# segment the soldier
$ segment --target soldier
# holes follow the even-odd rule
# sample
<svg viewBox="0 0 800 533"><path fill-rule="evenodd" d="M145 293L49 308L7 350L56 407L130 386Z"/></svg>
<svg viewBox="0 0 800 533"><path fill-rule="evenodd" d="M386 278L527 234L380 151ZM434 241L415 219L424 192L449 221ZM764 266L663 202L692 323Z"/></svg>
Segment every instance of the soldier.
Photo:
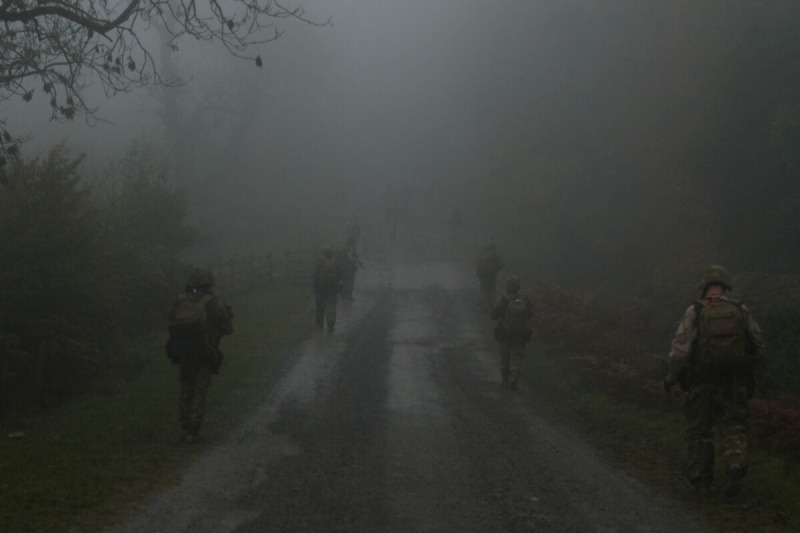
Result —
<svg viewBox="0 0 800 533"><path fill-rule="evenodd" d="M491 311L491 319L497 321L494 335L500 346L501 375L503 387L516 391L521 374L522 361L524 356L525 347L531 336L532 303L527 295L521 294L521 284L518 276L510 276L506 282L506 293L500 296Z"/></svg>
<svg viewBox="0 0 800 533"><path fill-rule="evenodd" d="M352 240L348 240L344 248L339 251L337 259L342 277L342 283L341 294L344 299L351 301L353 300L352 294L354 289L354 284L357 268L365 268L357 253L355 242Z"/></svg>
<svg viewBox="0 0 800 533"><path fill-rule="evenodd" d="M491 242L480 249L476 259L476 272L479 282L481 295L481 299L479 304L484 311L489 309L493 304L495 300L496 281L499 273L504 268L504 263L499 255L495 244Z"/></svg>
<svg viewBox="0 0 800 533"><path fill-rule="evenodd" d="M346 226L345 231L345 238L346 242L353 244L354 248L357 248L361 237L361 229L358 217L353 215Z"/></svg>
<svg viewBox="0 0 800 533"><path fill-rule="evenodd" d="M211 270L196 268L191 274L184 293L177 296L169 313L169 340L167 344L167 353L173 363L179 365L180 386L179 407L180 424L182 429L181 440L190 443L196 440L204 416L207 392L211 383L212 375L218 374L222 361L222 353L219 348L221 338L233 332L232 322L233 314L231 309L220 297L213 294L214 279Z"/></svg>
<svg viewBox="0 0 800 533"><path fill-rule="evenodd" d="M337 296L342 286L342 275L341 270L334 256L334 249L330 246L326 246L316 264L313 285L316 302L316 326L321 329L326 321L328 331L335 331Z"/></svg>
<svg viewBox="0 0 800 533"><path fill-rule="evenodd" d="M738 493L742 479L747 472L747 433L749 413L747 401L754 393L754 373L761 360L762 348L761 331L754 317L742 303L727 296L733 285L730 274L722 266L712 265L708 270L700 287L702 297L686 310L675 335L668 358L668 372L663 384L667 393L676 382L688 393L686 401L688 478L700 495L707 497L713 495L713 473L714 457L713 426L717 426L721 436L721 445L727 480L723 490L726 497L731 497Z"/></svg>

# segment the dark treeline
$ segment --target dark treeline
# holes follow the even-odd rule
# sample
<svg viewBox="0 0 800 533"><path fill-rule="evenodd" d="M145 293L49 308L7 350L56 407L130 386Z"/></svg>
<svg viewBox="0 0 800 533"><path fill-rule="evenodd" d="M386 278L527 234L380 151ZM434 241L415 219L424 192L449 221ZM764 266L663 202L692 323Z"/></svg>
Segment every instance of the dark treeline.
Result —
<svg viewBox="0 0 800 533"><path fill-rule="evenodd" d="M122 356L124 343L164 318L165 311L185 272L177 254L197 240L196 232L185 224L186 209L184 196L169 185L165 168L154 149L134 144L127 156L99 175L91 187L80 171L80 161L59 145L39 159L18 158L4 169L4 186L0 188L0 334L3 340L0 362L2 366L2 402L4 410L61 399L112 376L129 373L136 361Z"/></svg>

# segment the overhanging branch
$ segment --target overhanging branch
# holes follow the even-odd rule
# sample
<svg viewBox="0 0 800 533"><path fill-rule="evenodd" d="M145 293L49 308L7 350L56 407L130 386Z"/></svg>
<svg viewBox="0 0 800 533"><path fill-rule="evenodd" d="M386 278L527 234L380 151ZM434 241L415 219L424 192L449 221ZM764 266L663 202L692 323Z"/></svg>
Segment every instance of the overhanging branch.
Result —
<svg viewBox="0 0 800 533"><path fill-rule="evenodd" d="M57 5L41 5L25 11L17 12L0 11L0 21L7 22L26 22L37 19L38 17L51 16L59 17L101 34L105 34L123 24L136 11L140 4L140 0L131 0L131 2L119 16L112 20L99 20L76 12L63 6Z"/></svg>

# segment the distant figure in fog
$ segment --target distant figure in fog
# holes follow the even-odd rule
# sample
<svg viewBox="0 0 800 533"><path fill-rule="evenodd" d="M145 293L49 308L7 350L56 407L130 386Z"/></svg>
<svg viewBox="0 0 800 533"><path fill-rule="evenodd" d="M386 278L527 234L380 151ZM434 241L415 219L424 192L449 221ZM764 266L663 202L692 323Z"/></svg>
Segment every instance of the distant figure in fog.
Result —
<svg viewBox="0 0 800 533"><path fill-rule="evenodd" d="M497 300L490 313L491 319L497 321L494 335L500 346L500 358L501 378L503 386L513 391L518 390L518 383L521 376L525 348L531 337L531 321L533 314L532 304L528 296L521 293L521 282L517 276L510 276L506 282L506 292Z"/></svg>
<svg viewBox="0 0 800 533"><path fill-rule="evenodd" d="M714 491L714 425L719 431L727 481L723 489L725 497L732 497L738 493L742 479L747 471L747 433L749 413L748 400L753 396L755 383L754 373L762 359L762 340L761 331L755 319L744 304L727 296L733 285L731 275L722 266L712 265L708 270L700 287L702 297L685 311L674 338L668 358L668 373L663 383L667 393L677 382L688 394L684 408L687 421L687 439L688 479L701 497L711 497Z"/></svg>
<svg viewBox="0 0 800 533"><path fill-rule="evenodd" d="M345 232L345 241L352 244L356 249L359 244L361 236L361 229L358 217L353 215L346 225Z"/></svg>
<svg viewBox="0 0 800 533"><path fill-rule="evenodd" d="M231 309L220 297L213 294L214 278L211 270L196 268L191 274L184 292L176 298L169 313L169 339L167 345L167 354L173 363L179 365L180 384L179 409L180 424L182 429L181 440L190 443L196 440L205 412L206 396L211 383L212 376L218 373L222 363L223 355L219 348L221 338L233 332L232 320L233 314Z"/></svg>
<svg viewBox="0 0 800 533"><path fill-rule="evenodd" d="M316 264L313 282L313 289L316 301L316 327L321 328L326 324L329 331L334 331L336 319L337 296L342 287L342 273L334 255L334 250L332 246L325 246Z"/></svg>
<svg viewBox="0 0 800 533"><path fill-rule="evenodd" d="M354 288L355 277L358 268L364 268L363 262L360 259L353 241L349 240L338 253L337 261L342 275L342 285L341 292L342 298L350 301L354 300L352 295Z"/></svg>
<svg viewBox="0 0 800 533"><path fill-rule="evenodd" d="M497 276L504 266L504 262L499 255L495 244L491 242L481 247L476 258L476 272L480 288L480 300L479 304L484 311L489 311L495 300Z"/></svg>

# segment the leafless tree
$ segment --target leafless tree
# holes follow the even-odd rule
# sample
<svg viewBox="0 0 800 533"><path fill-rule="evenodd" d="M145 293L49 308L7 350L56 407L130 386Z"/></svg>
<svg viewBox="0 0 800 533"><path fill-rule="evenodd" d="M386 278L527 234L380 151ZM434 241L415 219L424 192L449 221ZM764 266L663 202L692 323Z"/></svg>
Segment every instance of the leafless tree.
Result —
<svg viewBox="0 0 800 533"><path fill-rule="evenodd" d="M108 97L148 84L174 84L180 81L162 76L143 34L155 24L169 32L168 46L176 51L182 37L220 43L234 56L252 61L260 68L261 57L247 53L250 46L275 40L282 34L275 25L276 19L293 18L315 25L325 25L329 21L315 22L306 18L302 7L288 7L276 0L61 0L0 0L0 103L20 97L25 102L45 97L51 109L51 119L61 121L81 116L91 123L98 121L97 110L84 98L85 89L91 80L99 80ZM5 162L5 156L16 151L20 138L6 131L5 122L0 115L0 166Z"/></svg>

